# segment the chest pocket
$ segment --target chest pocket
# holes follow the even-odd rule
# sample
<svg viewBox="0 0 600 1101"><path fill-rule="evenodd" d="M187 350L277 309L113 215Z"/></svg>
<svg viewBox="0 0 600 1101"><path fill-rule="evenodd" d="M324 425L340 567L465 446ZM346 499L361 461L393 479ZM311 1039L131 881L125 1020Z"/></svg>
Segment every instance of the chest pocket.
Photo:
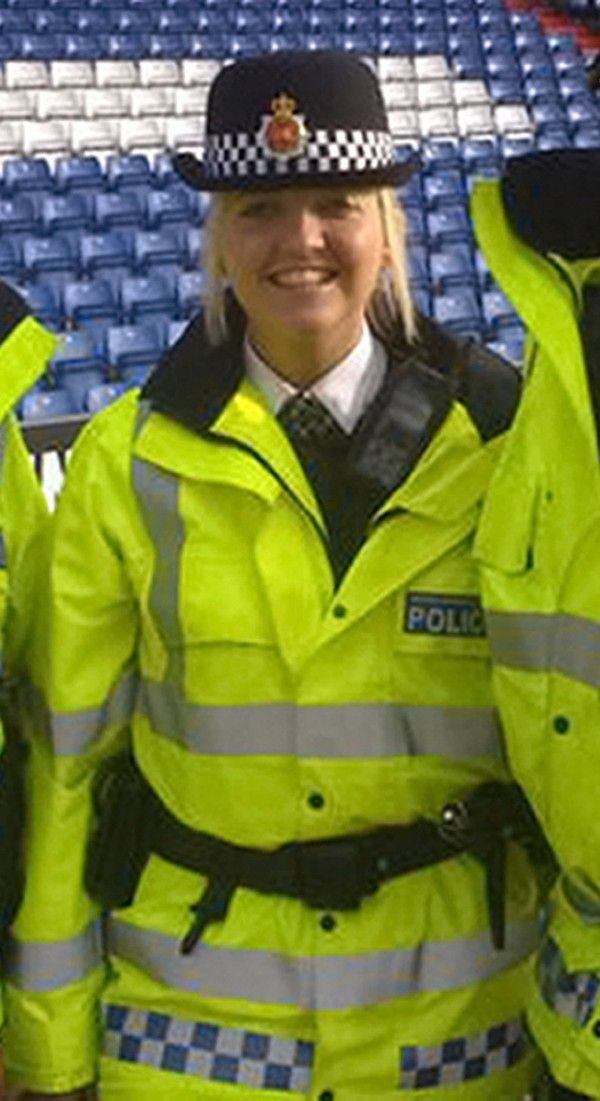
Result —
<svg viewBox="0 0 600 1101"><path fill-rule="evenodd" d="M260 579L252 558L244 556L213 556L191 552L182 556L181 585L179 601L181 631L187 643L196 644L219 642L246 645L273 645L274 639L269 607L261 587Z"/></svg>

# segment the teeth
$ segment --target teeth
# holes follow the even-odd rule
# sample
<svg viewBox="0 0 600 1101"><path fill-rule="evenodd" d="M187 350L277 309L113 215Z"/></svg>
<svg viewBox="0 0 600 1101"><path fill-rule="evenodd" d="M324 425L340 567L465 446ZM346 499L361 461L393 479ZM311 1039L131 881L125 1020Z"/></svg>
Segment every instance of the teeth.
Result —
<svg viewBox="0 0 600 1101"><path fill-rule="evenodd" d="M331 277L331 273L320 269L299 269L273 274L272 279L275 284L285 287L300 287L320 285L328 281Z"/></svg>

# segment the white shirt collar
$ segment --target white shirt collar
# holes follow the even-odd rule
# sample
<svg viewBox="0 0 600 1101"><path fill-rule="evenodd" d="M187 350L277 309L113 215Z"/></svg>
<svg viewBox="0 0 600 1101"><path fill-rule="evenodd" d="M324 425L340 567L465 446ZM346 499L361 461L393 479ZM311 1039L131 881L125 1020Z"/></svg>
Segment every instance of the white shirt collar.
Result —
<svg viewBox="0 0 600 1101"><path fill-rule="evenodd" d="M304 393L312 394L325 406L345 432L350 433L381 387L386 369L386 354L382 345L373 335L365 321L359 341L347 356L309 387L303 388L295 386L280 376L262 360L247 338L244 345L244 357L246 374L249 379L263 394L275 416L283 404L302 389Z"/></svg>

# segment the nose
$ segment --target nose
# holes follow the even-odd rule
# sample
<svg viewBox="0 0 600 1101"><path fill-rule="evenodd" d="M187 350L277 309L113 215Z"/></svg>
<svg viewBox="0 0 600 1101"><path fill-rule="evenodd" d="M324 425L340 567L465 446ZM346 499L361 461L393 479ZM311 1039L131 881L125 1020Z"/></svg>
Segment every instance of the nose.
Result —
<svg viewBox="0 0 600 1101"><path fill-rule="evenodd" d="M307 205L299 205L286 212L281 229L283 240L288 246L304 251L309 251L322 248L324 241L324 230L322 221L318 214Z"/></svg>

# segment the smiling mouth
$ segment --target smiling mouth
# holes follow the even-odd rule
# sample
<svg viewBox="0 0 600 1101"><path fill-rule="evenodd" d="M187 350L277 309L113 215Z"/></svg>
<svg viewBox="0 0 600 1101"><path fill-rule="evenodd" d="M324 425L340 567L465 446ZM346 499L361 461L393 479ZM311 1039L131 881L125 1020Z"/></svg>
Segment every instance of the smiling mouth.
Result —
<svg viewBox="0 0 600 1101"><path fill-rule="evenodd" d="M270 282L277 287L285 289L300 289L317 287L327 285L335 279L335 272L329 269L306 268L308 269L291 269L275 272L268 276Z"/></svg>

